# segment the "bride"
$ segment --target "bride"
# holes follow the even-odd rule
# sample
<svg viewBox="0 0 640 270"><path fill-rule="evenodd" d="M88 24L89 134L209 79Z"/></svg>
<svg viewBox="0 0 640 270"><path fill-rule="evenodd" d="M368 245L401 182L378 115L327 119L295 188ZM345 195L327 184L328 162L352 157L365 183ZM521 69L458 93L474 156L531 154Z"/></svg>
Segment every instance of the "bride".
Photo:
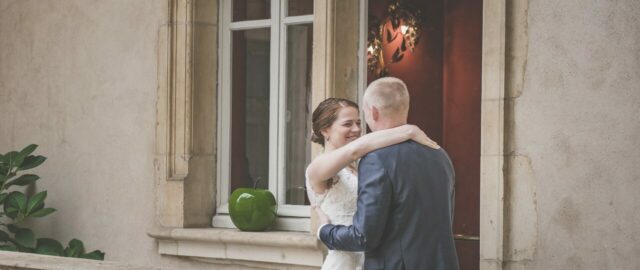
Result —
<svg viewBox="0 0 640 270"><path fill-rule="evenodd" d="M313 133L312 141L318 143L324 147L324 153L316 157L307 168L306 173L307 194L313 207L319 207L330 219L333 224L351 225L353 216L356 212L357 190L358 183L356 161L368 152L402 142L411 139L433 148L440 148L424 132L414 125L405 125L361 136L361 131L358 105L352 101L336 98L328 98L319 104L312 116ZM360 252L352 252L329 250L328 254L321 269L361 269L364 262L364 254Z"/></svg>

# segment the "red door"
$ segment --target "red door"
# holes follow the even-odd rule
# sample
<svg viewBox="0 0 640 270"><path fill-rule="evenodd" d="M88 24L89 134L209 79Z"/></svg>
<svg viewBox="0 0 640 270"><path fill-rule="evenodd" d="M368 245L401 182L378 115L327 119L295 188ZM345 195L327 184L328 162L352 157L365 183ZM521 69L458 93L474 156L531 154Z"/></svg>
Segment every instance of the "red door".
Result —
<svg viewBox="0 0 640 270"><path fill-rule="evenodd" d="M388 66L389 75L400 78L407 84L411 97L410 123L418 125L445 148L452 160L456 171L456 195L454 225L454 232L457 236L456 243L461 269L479 269L479 202L480 158L480 124L481 78L482 1L472 0L405 0L404 2L422 11L422 32L421 37L414 51L406 53L401 61ZM393 1L369 1L369 22L385 17L388 5L397 2ZM385 53L385 62L389 62L398 44L387 44L385 39L383 46ZM368 82L376 78L374 74L368 73Z"/></svg>

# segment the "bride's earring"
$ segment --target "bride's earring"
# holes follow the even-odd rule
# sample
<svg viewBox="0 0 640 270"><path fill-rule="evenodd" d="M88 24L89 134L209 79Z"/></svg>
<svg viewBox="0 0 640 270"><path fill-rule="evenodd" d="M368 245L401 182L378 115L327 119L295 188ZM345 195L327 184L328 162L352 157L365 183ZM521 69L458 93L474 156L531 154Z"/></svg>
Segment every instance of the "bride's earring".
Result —
<svg viewBox="0 0 640 270"><path fill-rule="evenodd" d="M330 141L330 137L327 136L326 139L327 142Z"/></svg>

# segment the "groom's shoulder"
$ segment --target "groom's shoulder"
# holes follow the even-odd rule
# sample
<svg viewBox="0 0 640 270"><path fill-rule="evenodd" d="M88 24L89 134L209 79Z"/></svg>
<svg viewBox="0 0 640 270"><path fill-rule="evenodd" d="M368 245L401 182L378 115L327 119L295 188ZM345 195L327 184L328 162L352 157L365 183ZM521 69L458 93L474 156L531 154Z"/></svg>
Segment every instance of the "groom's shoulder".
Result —
<svg viewBox="0 0 640 270"><path fill-rule="evenodd" d="M398 152L401 146L400 145L405 143L406 142L401 142L403 143L400 143L376 149L366 154L362 157L362 161L367 160L372 161L374 160L379 162Z"/></svg>
<svg viewBox="0 0 640 270"><path fill-rule="evenodd" d="M425 146L412 140L408 140L403 142L392 145L382 148L376 150L377 152L384 153L388 153L402 151L416 151L423 150L428 147Z"/></svg>
<svg viewBox="0 0 640 270"><path fill-rule="evenodd" d="M393 157L402 152L404 152L411 149L415 147L412 143L412 141L405 141L400 143L381 148L374 150L368 153L365 157L369 156L372 157L376 157L380 159L384 159L389 157Z"/></svg>
<svg viewBox="0 0 640 270"><path fill-rule="evenodd" d="M408 140L403 142L375 150L369 153L378 156L382 158L387 157L395 157L398 155L409 153L422 153L428 155L434 155L438 156L443 155L447 155L443 148L434 149L416 142L412 140Z"/></svg>

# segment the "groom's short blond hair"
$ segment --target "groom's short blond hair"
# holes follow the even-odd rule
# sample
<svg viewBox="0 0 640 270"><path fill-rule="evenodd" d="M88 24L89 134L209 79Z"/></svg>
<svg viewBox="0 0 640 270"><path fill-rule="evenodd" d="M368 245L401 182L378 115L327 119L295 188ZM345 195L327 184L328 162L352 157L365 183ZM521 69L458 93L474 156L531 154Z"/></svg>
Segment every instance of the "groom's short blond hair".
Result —
<svg viewBox="0 0 640 270"><path fill-rule="evenodd" d="M369 84L364 94L363 101L364 105L368 107L370 106L374 106L384 114L399 115L399 114L408 115L410 99L406 84L400 79L393 77L385 77L376 80Z"/></svg>

